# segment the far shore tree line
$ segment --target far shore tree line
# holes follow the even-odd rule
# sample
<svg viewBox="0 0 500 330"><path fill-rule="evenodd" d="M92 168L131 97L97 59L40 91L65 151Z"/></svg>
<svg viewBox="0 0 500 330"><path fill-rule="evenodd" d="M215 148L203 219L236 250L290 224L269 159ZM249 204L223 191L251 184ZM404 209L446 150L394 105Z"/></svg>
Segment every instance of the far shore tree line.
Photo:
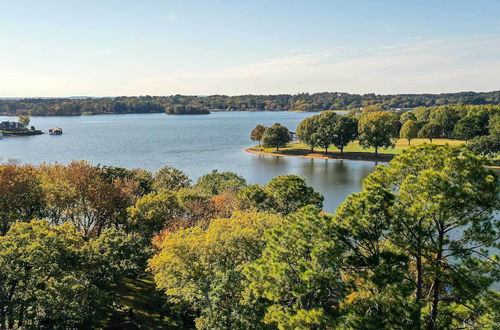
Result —
<svg viewBox="0 0 500 330"><path fill-rule="evenodd" d="M346 115L340 115L330 111L325 111L307 118L300 123L295 132L299 140L311 148L312 153L316 147L323 148L327 154L329 148L333 145L343 153L345 147L351 142L357 140L363 148L374 148L377 155L380 148L393 148L398 138L407 140L409 146L412 139L418 138L427 139L432 143L436 138L465 140L471 150L486 156L494 156L500 152L500 106L482 105L448 105L439 107L423 107L401 113L394 111L382 111L378 108L368 108L361 111L353 111ZM268 128L262 125L257 125L251 133L251 139L267 147L279 148L285 147L290 141L284 132L289 130L278 123ZM277 131L281 132L278 138Z"/></svg>
<svg viewBox="0 0 500 330"><path fill-rule="evenodd" d="M84 97L66 98L42 98L0 99L0 114L16 115L21 114L36 116L66 116L88 114L156 113L169 112L178 113L184 107L183 111L190 109L199 109L193 111L307 111L346 110L366 108L375 108L383 110L394 109L407 109L425 106L430 107L453 104L472 105L500 105L500 90L491 92L469 92L434 94L399 94L395 95L359 94L354 94L334 92L268 95L247 95L231 96L221 95L199 96L174 95L170 96L107 97L101 98Z"/></svg>
<svg viewBox="0 0 500 330"><path fill-rule="evenodd" d="M396 157L386 166L377 167L364 181L362 191L351 194L332 215L322 211L324 197L296 175L284 175L271 179L266 185L252 185L236 173L212 171L194 182L180 170L167 166L154 173L108 166L94 166L82 160L67 164L22 165L12 162L0 164L0 329L167 328L238 329L497 329L500 316L500 293L493 287L500 279L498 258L491 249L498 246L499 181L494 172L484 166L488 161L464 148L424 144ZM132 287L122 288L125 279L130 283L153 278L156 288L138 292ZM134 310L117 302L124 300L142 308ZM156 318L155 326L146 326L147 319ZM270 136L285 130L276 125Z"/></svg>

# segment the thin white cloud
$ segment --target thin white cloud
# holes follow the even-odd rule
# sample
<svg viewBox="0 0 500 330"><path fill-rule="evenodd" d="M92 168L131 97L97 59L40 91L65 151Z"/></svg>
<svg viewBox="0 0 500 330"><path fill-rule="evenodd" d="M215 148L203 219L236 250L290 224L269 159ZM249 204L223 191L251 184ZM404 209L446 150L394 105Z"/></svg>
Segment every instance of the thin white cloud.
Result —
<svg viewBox="0 0 500 330"><path fill-rule="evenodd" d="M294 51L290 55L215 71L199 72L150 78L139 82L145 89L153 91L157 94L181 93L188 94L211 94L215 93L234 94L256 93L260 94L329 91L342 91L360 93L420 93L429 92L434 93L473 90L500 90L500 38L487 40L475 40L467 43L442 40L425 41L365 50L345 50L345 54L337 51L328 51L304 52ZM483 57L485 52L489 53L487 57Z"/></svg>
<svg viewBox="0 0 500 330"><path fill-rule="evenodd" d="M173 13L170 13L168 16L170 20L177 20L177 16Z"/></svg>
<svg viewBox="0 0 500 330"><path fill-rule="evenodd" d="M145 70L138 61L131 62L133 67L122 70L129 63L118 58L119 51L109 54L104 50L107 67L101 70L95 70L90 65L86 71L77 65L69 65L53 68L49 71L26 66L16 65L14 61L0 60L0 77L9 77L0 81L0 96L63 96L80 95L99 96L122 95L156 95L185 94L199 95L218 94L236 95L241 94L267 94L334 91L357 93L437 93L475 90L480 91L500 90L500 39L498 35L485 38L477 38L465 40L446 40L408 41L404 44L372 48L346 47L335 47L317 50L298 49L284 50L281 56L215 70L210 67L194 71L185 66L173 68L172 74L159 70ZM159 71L156 76L149 73Z"/></svg>

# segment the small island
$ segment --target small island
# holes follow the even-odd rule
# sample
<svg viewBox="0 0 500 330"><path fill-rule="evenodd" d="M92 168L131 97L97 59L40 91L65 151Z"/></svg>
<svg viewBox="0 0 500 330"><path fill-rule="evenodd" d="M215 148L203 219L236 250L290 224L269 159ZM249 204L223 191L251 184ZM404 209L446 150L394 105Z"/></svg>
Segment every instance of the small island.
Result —
<svg viewBox="0 0 500 330"><path fill-rule="evenodd" d="M210 114L210 112L206 107L194 105L187 105L175 104L177 105L167 106L165 109L166 114L171 115L193 115L206 114Z"/></svg>
<svg viewBox="0 0 500 330"><path fill-rule="evenodd" d="M28 128L29 122L29 116L28 118L28 122L23 123L14 121L4 121L0 123L0 132L5 136L17 136L36 135L40 135L44 133L40 130L36 130L34 126Z"/></svg>

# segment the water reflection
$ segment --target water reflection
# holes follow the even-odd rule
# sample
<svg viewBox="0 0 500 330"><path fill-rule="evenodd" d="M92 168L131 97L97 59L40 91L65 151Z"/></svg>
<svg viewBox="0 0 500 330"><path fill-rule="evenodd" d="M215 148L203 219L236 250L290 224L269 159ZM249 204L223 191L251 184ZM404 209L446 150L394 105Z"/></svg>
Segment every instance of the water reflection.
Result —
<svg viewBox="0 0 500 330"><path fill-rule="evenodd" d="M361 190L363 179L374 170L375 163L369 162L364 162L340 160L309 159L299 158L291 158L257 155L253 155L251 162L254 170L248 178L250 182L265 184L274 176L285 174L295 174L305 178L307 182L320 192L325 196L325 209L329 212L333 212L340 203L351 193Z"/></svg>

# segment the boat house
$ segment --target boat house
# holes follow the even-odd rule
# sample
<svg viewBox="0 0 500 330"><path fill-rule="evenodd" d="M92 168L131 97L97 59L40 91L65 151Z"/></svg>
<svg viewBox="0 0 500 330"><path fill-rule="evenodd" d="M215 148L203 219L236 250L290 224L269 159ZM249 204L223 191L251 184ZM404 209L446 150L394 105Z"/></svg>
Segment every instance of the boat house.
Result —
<svg viewBox="0 0 500 330"><path fill-rule="evenodd" d="M62 135L62 133L63 133L61 128L57 127L53 128L50 128L49 130L49 134L52 135Z"/></svg>

